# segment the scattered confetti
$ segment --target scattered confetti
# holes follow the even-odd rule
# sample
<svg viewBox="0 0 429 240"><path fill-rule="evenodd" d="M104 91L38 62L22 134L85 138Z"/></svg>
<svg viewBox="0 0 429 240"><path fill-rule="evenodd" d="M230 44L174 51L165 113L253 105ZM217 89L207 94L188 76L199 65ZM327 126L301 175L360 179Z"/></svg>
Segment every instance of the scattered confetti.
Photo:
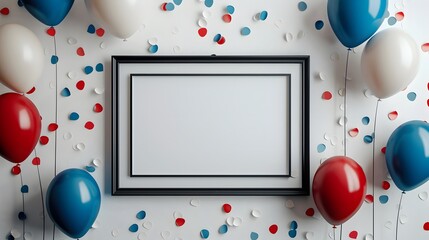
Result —
<svg viewBox="0 0 429 240"><path fill-rule="evenodd" d="M49 36L55 36L56 35L56 31L54 27L51 27L47 29L46 32Z"/></svg>
<svg viewBox="0 0 429 240"><path fill-rule="evenodd" d="M294 238L297 236L297 231L295 229L291 229L291 231L290 229L288 233L289 237Z"/></svg>
<svg viewBox="0 0 429 240"><path fill-rule="evenodd" d="M392 16L393 17L389 17L387 22L388 22L389 25L392 26L396 24L397 20L396 18Z"/></svg>
<svg viewBox="0 0 429 240"><path fill-rule="evenodd" d="M65 140L69 140L73 137L72 133L68 132L67 132L63 134L63 139Z"/></svg>
<svg viewBox="0 0 429 240"><path fill-rule="evenodd" d="M420 200L425 201L428 199L428 193L425 191L420 193L419 192L418 196Z"/></svg>
<svg viewBox="0 0 429 240"><path fill-rule="evenodd" d="M71 114L70 112L69 119L70 120L74 121L79 119L79 114L75 112L72 112Z"/></svg>
<svg viewBox="0 0 429 240"><path fill-rule="evenodd" d="M86 166L85 168L88 172L93 173L91 172L95 172L95 170L96 170L94 166Z"/></svg>
<svg viewBox="0 0 429 240"><path fill-rule="evenodd" d="M386 152L386 147L382 147L381 150L381 151L384 155Z"/></svg>
<svg viewBox="0 0 429 240"><path fill-rule="evenodd" d="M77 39L73 37L69 37L67 40L67 42L69 45L73 45L77 44Z"/></svg>
<svg viewBox="0 0 429 240"><path fill-rule="evenodd" d="M294 201L292 200L287 200L285 204L286 207L290 209L294 208L295 206Z"/></svg>
<svg viewBox="0 0 429 240"><path fill-rule="evenodd" d="M315 26L316 30L321 30L324 26L324 22L321 20L319 20L315 22Z"/></svg>
<svg viewBox="0 0 429 240"><path fill-rule="evenodd" d="M92 66L85 66L87 67L83 67L85 68L83 69L85 74L89 75L90 74L92 73L94 69L93 68Z"/></svg>
<svg viewBox="0 0 429 240"><path fill-rule="evenodd" d="M93 129L95 125L94 124L93 122L89 121L87 121L84 126L86 129L91 130Z"/></svg>
<svg viewBox="0 0 429 240"><path fill-rule="evenodd" d="M152 227L152 222L148 221L147 221L143 223L143 227L148 230L150 230Z"/></svg>
<svg viewBox="0 0 429 240"><path fill-rule="evenodd" d="M46 136L41 136L39 140L40 144L43 145L47 145L49 141L49 138Z"/></svg>
<svg viewBox="0 0 429 240"><path fill-rule="evenodd" d="M408 217L406 215L402 214L401 215L399 218L401 224L404 224L408 222Z"/></svg>
<svg viewBox="0 0 429 240"><path fill-rule="evenodd" d="M69 97L71 94L70 90L66 87L66 88L63 89L60 93L61 96L65 97Z"/></svg>
<svg viewBox="0 0 429 240"><path fill-rule="evenodd" d="M119 234L119 230L115 229L111 231L111 235L114 237L117 237Z"/></svg>
<svg viewBox="0 0 429 240"><path fill-rule="evenodd" d="M381 195L379 198L380 203L382 204L386 204L388 202L389 198L387 195Z"/></svg>
<svg viewBox="0 0 429 240"><path fill-rule="evenodd" d="M421 48L423 52L429 52L429 43L426 43L422 44Z"/></svg>
<svg viewBox="0 0 429 240"><path fill-rule="evenodd" d="M370 122L370 118L366 116L361 119L363 120L361 120L363 125L368 125Z"/></svg>
<svg viewBox="0 0 429 240"><path fill-rule="evenodd" d="M390 187L390 183L386 181L384 181L383 180L382 187L384 190L388 190Z"/></svg>
<svg viewBox="0 0 429 240"><path fill-rule="evenodd" d="M54 55L52 55L51 58L51 64L57 64L59 60L58 56Z"/></svg>
<svg viewBox="0 0 429 240"><path fill-rule="evenodd" d="M358 235L358 232L354 230L355 231L351 231L349 234L349 237L352 239L357 239Z"/></svg>
<svg viewBox="0 0 429 240"><path fill-rule="evenodd" d="M32 87L27 93L27 94L31 94L35 92L36 88L34 87Z"/></svg>
<svg viewBox="0 0 429 240"><path fill-rule="evenodd" d="M137 224L133 224L129 227L129 231L134 233L138 231L138 227L139 228Z"/></svg>
<svg viewBox="0 0 429 240"><path fill-rule="evenodd" d="M139 211L136 215L136 218L140 220L141 220L145 219L146 215L146 212L143 210ZM94 165L98 166L95 164L94 164Z"/></svg>
<svg viewBox="0 0 429 240"><path fill-rule="evenodd" d="M404 12L400 11L401 12L397 12L395 15L395 17L398 21L402 21L403 20L405 16Z"/></svg>
<svg viewBox="0 0 429 240"><path fill-rule="evenodd" d="M200 231L200 235L202 239L207 239L209 236L209 231L207 229L203 229Z"/></svg>
<svg viewBox="0 0 429 240"><path fill-rule="evenodd" d="M344 126L347 122L347 118L343 116L339 118L338 123L340 126Z"/></svg>
<svg viewBox="0 0 429 240"><path fill-rule="evenodd" d="M86 147L84 143L79 143L75 145L75 149L79 151L81 151L85 150Z"/></svg>
<svg viewBox="0 0 429 240"><path fill-rule="evenodd" d="M259 14L259 20L264 21L266 20L268 16L268 12L264 10L265 11L261 11Z"/></svg>
<svg viewBox="0 0 429 240"><path fill-rule="evenodd" d="M251 215L256 218L262 217L260 216L262 215L261 212L258 210L252 210Z"/></svg>
<svg viewBox="0 0 429 240"><path fill-rule="evenodd" d="M1 9L0 12L1 15L9 15L10 11L9 8L5 7Z"/></svg>
<svg viewBox="0 0 429 240"><path fill-rule="evenodd" d="M12 229L10 233L14 238L20 238L22 234L21 233L18 229Z"/></svg>
<svg viewBox="0 0 429 240"><path fill-rule="evenodd" d="M105 30L102 28L98 28L96 31L96 35L99 37L103 37L105 33Z"/></svg>
<svg viewBox="0 0 429 240"><path fill-rule="evenodd" d="M226 8L226 12L230 14L234 14L235 10L234 6L230 5L229 4Z"/></svg>
<svg viewBox="0 0 429 240"><path fill-rule="evenodd" d="M213 6L214 1L212 0L204 0L204 2L205 6L209 8Z"/></svg>
<svg viewBox="0 0 429 240"><path fill-rule="evenodd" d="M69 72L68 71L67 76L69 79L74 79L75 75L75 73L73 72Z"/></svg>
<svg viewBox="0 0 429 240"><path fill-rule="evenodd" d="M366 236L365 234L364 240L373 240L373 238L372 234L367 234Z"/></svg>
<svg viewBox="0 0 429 240"><path fill-rule="evenodd" d="M94 34L96 30L95 26L92 24L90 24L87 29L87 32L91 34Z"/></svg>
<svg viewBox="0 0 429 240"><path fill-rule="evenodd" d="M82 80L78 81L76 84L76 88L79 90L83 90L85 86L85 82Z"/></svg>
<svg viewBox="0 0 429 240"><path fill-rule="evenodd" d="M398 116L398 112L397 111L393 111L388 114L388 118L391 120L395 120Z"/></svg>
<svg viewBox="0 0 429 240"><path fill-rule="evenodd" d="M232 209L232 206L231 205L226 203L227 204L223 204L222 208L225 213L230 213Z"/></svg>
<svg viewBox="0 0 429 240"><path fill-rule="evenodd" d="M102 88L96 88L94 89L94 93L96 93L98 95L100 95L104 93L104 89Z"/></svg>
<svg viewBox="0 0 429 240"><path fill-rule="evenodd" d="M425 231L429 231L429 222L425 222L423 226L423 228Z"/></svg>
<svg viewBox="0 0 429 240"><path fill-rule="evenodd" d="M205 37L207 34L207 28L202 27L202 29L201 27L198 31L199 36L201 37Z"/></svg>
<svg viewBox="0 0 429 240"><path fill-rule="evenodd" d="M351 137L356 137L359 133L359 129L357 128L352 128L354 129L350 129L348 132Z"/></svg>
<svg viewBox="0 0 429 240"><path fill-rule="evenodd" d="M21 188L21 193L28 193L29 192L29 188L28 185L23 185Z"/></svg>
<svg viewBox="0 0 429 240"><path fill-rule="evenodd" d="M317 147L317 152L320 153L324 152L326 149L326 145L324 144L319 144Z"/></svg>
<svg viewBox="0 0 429 240"><path fill-rule="evenodd" d="M92 163L94 166L99 167L101 164L101 160L99 159L93 159Z"/></svg>
<svg viewBox="0 0 429 240"><path fill-rule="evenodd" d="M175 221L176 226L178 226L179 227L184 225L185 223L185 219L183 218L177 218Z"/></svg>
<svg viewBox="0 0 429 240"><path fill-rule="evenodd" d="M58 124L54 123L50 123L48 126L48 131L52 132L57 130L58 128Z"/></svg>
<svg viewBox="0 0 429 240"><path fill-rule="evenodd" d="M275 224L271 225L269 228L269 232L272 234L276 234L278 230L278 226Z"/></svg>
<svg viewBox="0 0 429 240"><path fill-rule="evenodd" d="M220 226L218 230L219 234L224 234L228 232L228 226L225 224L224 224Z"/></svg>
<svg viewBox="0 0 429 240"><path fill-rule="evenodd" d="M417 96L415 92L409 92L407 95L408 100L411 101L415 101Z"/></svg>
<svg viewBox="0 0 429 240"><path fill-rule="evenodd" d="M19 220L23 221L27 219L27 217L25 213L26 212L19 212L18 217Z"/></svg>
<svg viewBox="0 0 429 240"><path fill-rule="evenodd" d="M77 48L76 53L78 56L85 56L85 52L83 48L82 47L78 47L80 48Z"/></svg>
<svg viewBox="0 0 429 240"><path fill-rule="evenodd" d="M305 213L307 216L312 217L314 216L315 212L316 211L312 208L308 208Z"/></svg>
<svg viewBox="0 0 429 240"><path fill-rule="evenodd" d="M200 201L197 199L193 199L190 201L190 205L194 207L196 207L200 206Z"/></svg>
<svg viewBox="0 0 429 240"><path fill-rule="evenodd" d="M158 45L154 44L156 45L151 45L148 50L150 53L156 53L157 52L159 48Z"/></svg>
<svg viewBox="0 0 429 240"><path fill-rule="evenodd" d="M14 175L19 175L21 172L20 164L15 165L13 168L12 166L11 173Z"/></svg>
<svg viewBox="0 0 429 240"><path fill-rule="evenodd" d="M93 111L97 113L99 113L103 111L103 107L100 103L96 103L93 108Z"/></svg>
<svg viewBox="0 0 429 240"><path fill-rule="evenodd" d="M369 194L368 193L365 197L365 202L369 203L373 203L374 199L373 195Z"/></svg>
<svg viewBox="0 0 429 240"><path fill-rule="evenodd" d="M238 217L234 217L233 219L232 226L237 227L241 225L242 223L242 219Z"/></svg>
<svg viewBox="0 0 429 240"><path fill-rule="evenodd" d="M305 239L308 240L312 240L314 237L314 233L312 232L309 232L305 233Z"/></svg>
<svg viewBox="0 0 429 240"><path fill-rule="evenodd" d="M41 162L41 161L39 157L34 157L32 161L32 164L36 166L39 166Z"/></svg>
<svg viewBox="0 0 429 240"><path fill-rule="evenodd" d="M95 70L98 72L103 72L104 71L104 67L102 63L98 63L95 67Z"/></svg>
<svg viewBox="0 0 429 240"><path fill-rule="evenodd" d="M174 4L178 5L178 6L182 4L182 0L173 0Z"/></svg>
<svg viewBox="0 0 429 240"><path fill-rule="evenodd" d="M251 232L250 237L251 240L257 240L259 238L259 234L255 232Z"/></svg>
<svg viewBox="0 0 429 240"><path fill-rule="evenodd" d="M293 39L293 34L291 33L286 33L284 39L285 37L285 41L287 42L291 42Z"/></svg>
<svg viewBox="0 0 429 240"><path fill-rule="evenodd" d="M373 136L371 135L367 135L365 136L364 137L364 142L368 144L373 142Z"/></svg>
<svg viewBox="0 0 429 240"><path fill-rule="evenodd" d="M175 7L176 6L172 3L170 2L165 5L165 9L168 11L173 11Z"/></svg>
<svg viewBox="0 0 429 240"><path fill-rule="evenodd" d="M333 99L332 98L332 93L328 91L326 91L322 93L322 99L327 100Z"/></svg>
<svg viewBox="0 0 429 240"><path fill-rule="evenodd" d="M240 31L240 32L242 36L246 36L250 35L251 31L249 27L243 27Z"/></svg>
<svg viewBox="0 0 429 240"><path fill-rule="evenodd" d="M232 20L232 15L228 14L224 14L222 17L222 20L226 23L230 23Z"/></svg>

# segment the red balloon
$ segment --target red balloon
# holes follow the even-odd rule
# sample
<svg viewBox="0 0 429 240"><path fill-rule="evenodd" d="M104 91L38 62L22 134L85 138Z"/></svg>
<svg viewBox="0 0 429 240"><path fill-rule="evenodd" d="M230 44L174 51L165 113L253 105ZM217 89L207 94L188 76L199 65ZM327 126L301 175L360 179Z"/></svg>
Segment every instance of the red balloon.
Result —
<svg viewBox="0 0 429 240"><path fill-rule="evenodd" d="M21 163L29 156L37 144L41 131L41 118L38 110L31 100L20 94L14 93L6 93L1 95L0 96L0 156L13 163Z"/></svg>
<svg viewBox="0 0 429 240"><path fill-rule="evenodd" d="M321 164L316 172L314 177L312 190L313 194L313 198L318 209L327 222L335 226L343 223L352 217L359 209L362 204L366 194L366 177L364 172L360 165L350 158L343 156L336 156L328 159Z"/></svg>

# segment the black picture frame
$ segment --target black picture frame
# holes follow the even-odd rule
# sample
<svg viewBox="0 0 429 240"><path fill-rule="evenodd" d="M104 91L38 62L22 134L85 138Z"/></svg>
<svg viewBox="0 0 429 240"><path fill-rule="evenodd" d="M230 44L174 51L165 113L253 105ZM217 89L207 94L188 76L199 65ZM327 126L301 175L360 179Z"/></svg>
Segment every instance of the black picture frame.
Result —
<svg viewBox="0 0 429 240"><path fill-rule="evenodd" d="M216 56L112 56L111 60L112 74L112 137L111 141L112 167L112 195L118 196L143 195L215 195L280 196L309 195L310 189L309 132L309 116L310 112L309 97L309 80L310 56ZM288 104L296 104L292 107L289 106L289 117L288 124L295 123L294 128L299 125L299 130L293 130L295 138L299 133L298 146L290 146L291 141L296 142L297 139L291 139L292 131L288 133L289 150L289 167L285 174L245 174L235 175L219 173L213 174L141 174L133 172L132 150L133 144L132 136L134 131L132 126L133 112L133 82L142 78L178 78L183 76L196 77L223 77L250 76L263 78L273 76L286 77L288 86ZM150 184L158 181L163 182L175 182L160 186ZM215 186L219 179L230 181L220 186ZM291 82L294 87L294 96L291 101ZM194 182L208 182L197 186L190 186ZM279 186L271 187L271 179ZM241 181L236 187L230 182ZM299 159L290 156L292 151ZM254 186L246 182L259 183ZM290 120L290 116L297 116L293 118L298 120ZM230 69L223 73L222 68ZM259 185L260 180L266 185ZM205 70L200 70L202 65ZM185 184L181 185L182 180Z"/></svg>

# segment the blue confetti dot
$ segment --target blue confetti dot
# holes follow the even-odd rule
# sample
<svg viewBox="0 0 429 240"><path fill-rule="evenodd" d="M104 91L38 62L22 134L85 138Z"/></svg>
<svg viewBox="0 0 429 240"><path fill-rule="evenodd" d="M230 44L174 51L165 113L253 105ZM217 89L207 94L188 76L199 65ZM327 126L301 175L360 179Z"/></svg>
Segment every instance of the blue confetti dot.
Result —
<svg viewBox="0 0 429 240"><path fill-rule="evenodd" d="M296 221L292 221L290 224L290 229L295 230L298 228L298 225Z"/></svg>
<svg viewBox="0 0 429 240"><path fill-rule="evenodd" d="M70 90L66 87L66 88L63 89L60 93L61 96L65 97L69 97L71 94Z"/></svg>
<svg viewBox="0 0 429 240"><path fill-rule="evenodd" d="M102 63L98 63L95 68L95 69L97 72L101 72L104 71L104 67Z"/></svg>
<svg viewBox="0 0 429 240"><path fill-rule="evenodd" d="M219 231L218 229L219 234L224 234L228 232L228 227L225 223L224 225L220 226Z"/></svg>
<svg viewBox="0 0 429 240"><path fill-rule="evenodd" d="M230 5L229 4L226 8L227 13L232 14L236 11L235 10L234 6Z"/></svg>
<svg viewBox="0 0 429 240"><path fill-rule="evenodd" d="M320 153L324 152L326 149L326 145L324 144L319 144L317 147L317 152Z"/></svg>
<svg viewBox="0 0 429 240"><path fill-rule="evenodd" d="M28 193L29 192L29 188L28 185L23 185L21 188L21 192L24 193Z"/></svg>
<svg viewBox="0 0 429 240"><path fill-rule="evenodd" d="M143 220L146 216L146 212L143 210L141 211L136 214L136 218L140 220Z"/></svg>
<svg viewBox="0 0 429 240"><path fill-rule="evenodd" d="M362 124L364 125L368 125L370 122L370 118L366 116L362 118Z"/></svg>
<svg viewBox="0 0 429 240"><path fill-rule="evenodd" d="M259 19L263 21L265 21L266 20L268 16L268 12L264 10L264 11L261 12L259 16Z"/></svg>
<svg viewBox="0 0 429 240"><path fill-rule="evenodd" d="M388 20L388 24L391 26L395 25L397 21L398 20L394 17L389 17Z"/></svg>
<svg viewBox="0 0 429 240"><path fill-rule="evenodd" d="M214 1L212 0L205 0L204 2L205 6L210 8L211 7L213 6Z"/></svg>
<svg viewBox="0 0 429 240"><path fill-rule="evenodd" d="M380 203L382 204L386 204L388 202L389 198L387 195L381 195L379 198Z"/></svg>
<svg viewBox="0 0 429 240"><path fill-rule="evenodd" d="M178 6L182 4L182 0L173 0L174 4L178 5Z"/></svg>
<svg viewBox="0 0 429 240"><path fill-rule="evenodd" d="M373 136L371 135L367 135L365 136L364 137L364 142L369 144L370 143L374 142L373 141Z"/></svg>
<svg viewBox="0 0 429 240"><path fill-rule="evenodd" d="M87 171L93 173L91 172L95 172L95 170L96 170L94 166L87 166L85 167Z"/></svg>
<svg viewBox="0 0 429 240"><path fill-rule="evenodd" d="M213 39L214 42L218 42L221 38L221 34L216 34L214 38Z"/></svg>
<svg viewBox="0 0 429 240"><path fill-rule="evenodd" d="M15 239L12 235L8 235L7 238L7 240L15 240Z"/></svg>
<svg viewBox="0 0 429 240"><path fill-rule="evenodd" d="M307 9L307 5L306 2L302 1L298 3L298 9L301 11L305 11Z"/></svg>
<svg viewBox="0 0 429 240"><path fill-rule="evenodd" d="M137 224L133 224L129 227L129 231L134 233L138 231L138 227L139 228Z"/></svg>
<svg viewBox="0 0 429 240"><path fill-rule="evenodd" d="M289 237L294 238L296 237L297 233L298 232L294 229L290 230L288 233Z"/></svg>
<svg viewBox="0 0 429 240"><path fill-rule="evenodd" d="M96 31L95 26L92 24L90 24L87 29L87 32L91 34L94 34Z"/></svg>
<svg viewBox="0 0 429 240"><path fill-rule="evenodd" d="M206 239L209 237L209 231L206 229L204 229L200 231L200 234L201 238Z"/></svg>
<svg viewBox="0 0 429 240"><path fill-rule="evenodd" d="M23 7L24 5L22 1L23 0L18 0L17 3L19 7Z"/></svg>
<svg viewBox="0 0 429 240"><path fill-rule="evenodd" d="M171 3L167 3L165 6L165 9L168 11L173 11L175 7L173 3L169 2Z"/></svg>
<svg viewBox="0 0 429 240"><path fill-rule="evenodd" d="M53 64L57 64L59 59L58 56L54 55L52 55L51 60L52 65Z"/></svg>
<svg viewBox="0 0 429 240"><path fill-rule="evenodd" d="M251 232L250 236L251 240L257 240L259 238L259 234L255 232Z"/></svg>
<svg viewBox="0 0 429 240"><path fill-rule="evenodd" d="M25 213L23 212L19 212L18 216L19 220L23 221L27 219L27 217Z"/></svg>
<svg viewBox="0 0 429 240"><path fill-rule="evenodd" d="M94 70L92 66L86 66L84 69L84 73L88 75L92 73L93 71Z"/></svg>
<svg viewBox="0 0 429 240"><path fill-rule="evenodd" d="M315 22L315 27L317 30L321 30L324 26L324 22L321 20L319 20Z"/></svg>
<svg viewBox="0 0 429 240"><path fill-rule="evenodd" d="M415 92L411 92L407 94L407 97L409 101L415 101L417 96Z"/></svg>
<svg viewBox="0 0 429 240"><path fill-rule="evenodd" d="M152 53L156 53L157 52L159 48L158 45L154 44L156 45L151 45L149 48L149 52Z"/></svg>
<svg viewBox="0 0 429 240"><path fill-rule="evenodd" d="M248 36L251 32L250 28L248 27L243 27L240 32L241 32L241 35L246 36Z"/></svg>
<svg viewBox="0 0 429 240"><path fill-rule="evenodd" d="M79 118L79 114L75 112L73 112L69 115L69 119L73 121L80 119Z"/></svg>

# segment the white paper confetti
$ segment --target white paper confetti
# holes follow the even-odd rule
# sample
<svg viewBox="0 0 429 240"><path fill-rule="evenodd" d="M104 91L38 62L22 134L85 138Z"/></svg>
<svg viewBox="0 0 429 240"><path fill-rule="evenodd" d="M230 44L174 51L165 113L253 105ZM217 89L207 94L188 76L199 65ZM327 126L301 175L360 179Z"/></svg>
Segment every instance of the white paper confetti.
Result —
<svg viewBox="0 0 429 240"><path fill-rule="evenodd" d="M234 218L235 217L229 217L226 219L226 223L230 226L233 226Z"/></svg>
<svg viewBox="0 0 429 240"><path fill-rule="evenodd" d="M364 238L364 240L373 240L373 238L372 234L366 234Z"/></svg>
<svg viewBox="0 0 429 240"><path fill-rule="evenodd" d="M54 82L50 82L49 85L50 89L54 89L56 85L56 83Z"/></svg>
<svg viewBox="0 0 429 240"><path fill-rule="evenodd" d="M312 240L314 237L314 233L312 232L306 232L305 235L305 239L310 240Z"/></svg>
<svg viewBox="0 0 429 240"><path fill-rule="evenodd" d="M152 227L152 222L148 221L145 221L142 225L145 229L150 230Z"/></svg>
<svg viewBox="0 0 429 240"><path fill-rule="evenodd" d="M290 209L294 208L295 206L294 201L292 200L287 200L285 204L286 207Z"/></svg>
<svg viewBox="0 0 429 240"><path fill-rule="evenodd" d="M24 235L24 239L27 240L32 240L33 238L32 233L30 232L26 232Z"/></svg>
<svg viewBox="0 0 429 240"><path fill-rule="evenodd" d="M318 74L318 78L321 80L326 80L326 77L324 73L323 72L319 72Z"/></svg>
<svg viewBox="0 0 429 240"><path fill-rule="evenodd" d="M344 108L345 105L344 104L340 104L339 107L340 110L343 111L344 111L345 107Z"/></svg>
<svg viewBox="0 0 429 240"><path fill-rule="evenodd" d="M330 138L328 134L326 132L324 135L324 139L328 141L330 140Z"/></svg>
<svg viewBox="0 0 429 240"><path fill-rule="evenodd" d="M103 94L105 90L103 89L105 88L95 88L94 91L97 95L99 95Z"/></svg>
<svg viewBox="0 0 429 240"><path fill-rule="evenodd" d="M373 96L373 92L372 94L371 90L367 89L363 91L365 92L364 93L365 97L369 98Z"/></svg>
<svg viewBox="0 0 429 240"><path fill-rule="evenodd" d="M234 217L233 224L232 225L236 227L240 226L242 223L242 219L239 217Z"/></svg>
<svg viewBox="0 0 429 240"><path fill-rule="evenodd" d="M334 239L334 235L331 233L328 234L328 235L330 239Z"/></svg>
<svg viewBox="0 0 429 240"><path fill-rule="evenodd" d="M73 37L69 37L67 40L67 42L69 45L73 45L77 44L77 39Z"/></svg>
<svg viewBox="0 0 429 240"><path fill-rule="evenodd" d="M284 37L286 42L291 42L293 39L293 34L291 33L286 33Z"/></svg>
<svg viewBox="0 0 429 240"><path fill-rule="evenodd" d="M183 214L181 212L175 211L173 214L174 219L181 218L183 218Z"/></svg>
<svg viewBox="0 0 429 240"><path fill-rule="evenodd" d="M197 23L199 27L206 27L207 26L207 22L204 18L200 18L198 21L198 23Z"/></svg>
<svg viewBox="0 0 429 240"><path fill-rule="evenodd" d="M300 30L297 34L297 38L298 40L303 38L305 35L304 31L302 30Z"/></svg>
<svg viewBox="0 0 429 240"><path fill-rule="evenodd" d="M347 118L343 116L339 118L338 123L340 126L344 126L347 122Z"/></svg>
<svg viewBox="0 0 429 240"><path fill-rule="evenodd" d="M209 18L211 16L211 12L207 10L204 10L201 15L205 18Z"/></svg>
<svg viewBox="0 0 429 240"><path fill-rule="evenodd" d="M158 39L155 37L148 39L148 43L151 45L155 45L158 44Z"/></svg>
<svg viewBox="0 0 429 240"><path fill-rule="evenodd" d="M106 47L106 43L105 42L101 42L99 46L101 49L105 49Z"/></svg>
<svg viewBox="0 0 429 240"><path fill-rule="evenodd" d="M177 35L180 31L179 27L175 26L172 31L173 36L174 35Z"/></svg>
<svg viewBox="0 0 429 240"><path fill-rule="evenodd" d="M194 207L196 207L200 206L200 201L197 199L193 199L190 201L190 205Z"/></svg>
<svg viewBox="0 0 429 240"><path fill-rule="evenodd" d="M72 133L68 132L67 132L63 134L63 139L66 140L70 140L72 137L73 136Z"/></svg>
<svg viewBox="0 0 429 240"><path fill-rule="evenodd" d="M146 239L146 234L144 233L139 233L137 237L138 240L142 240Z"/></svg>
<svg viewBox="0 0 429 240"><path fill-rule="evenodd" d="M342 88L338 90L338 94L341 96L344 96L346 92L344 88Z"/></svg>
<svg viewBox="0 0 429 240"><path fill-rule="evenodd" d="M387 221L384 226L386 228L391 230L393 227L393 223L391 221Z"/></svg>
<svg viewBox="0 0 429 240"><path fill-rule="evenodd" d="M76 75L75 72L71 72L73 71L67 73L67 77L72 80L74 79Z"/></svg>
<svg viewBox="0 0 429 240"><path fill-rule="evenodd" d="M165 231L161 232L161 237L165 240L166 240L170 237L171 233L168 231Z"/></svg>
<svg viewBox="0 0 429 240"><path fill-rule="evenodd" d="M280 28L282 24L283 20L282 22L282 19L279 19L275 21L274 25L278 28Z"/></svg>
<svg viewBox="0 0 429 240"><path fill-rule="evenodd" d="M86 147L84 143L79 143L75 145L75 149L79 151L81 151L85 150Z"/></svg>
<svg viewBox="0 0 429 240"><path fill-rule="evenodd" d="M408 218L405 214L401 214L399 218L400 223L403 224L407 223L408 222Z"/></svg>
<svg viewBox="0 0 429 240"><path fill-rule="evenodd" d="M418 196L420 200L425 201L428 199L428 193L425 191L420 193L419 192Z"/></svg>
<svg viewBox="0 0 429 240"><path fill-rule="evenodd" d="M394 5L396 9L401 10L404 8L404 3L402 2L396 2Z"/></svg>
<svg viewBox="0 0 429 240"><path fill-rule="evenodd" d="M92 164L97 167L99 167L101 164L102 163L101 160L96 158L97 159L93 159L92 162Z"/></svg>
<svg viewBox="0 0 429 240"><path fill-rule="evenodd" d="M262 217L260 216L262 215L260 210L252 210L251 215L256 218Z"/></svg>
<svg viewBox="0 0 429 240"><path fill-rule="evenodd" d="M177 45L173 47L173 52L176 53L180 53L181 51L181 47Z"/></svg>
<svg viewBox="0 0 429 240"><path fill-rule="evenodd" d="M119 235L119 230L115 229L114 229L111 231L111 235L114 237L118 237Z"/></svg>

